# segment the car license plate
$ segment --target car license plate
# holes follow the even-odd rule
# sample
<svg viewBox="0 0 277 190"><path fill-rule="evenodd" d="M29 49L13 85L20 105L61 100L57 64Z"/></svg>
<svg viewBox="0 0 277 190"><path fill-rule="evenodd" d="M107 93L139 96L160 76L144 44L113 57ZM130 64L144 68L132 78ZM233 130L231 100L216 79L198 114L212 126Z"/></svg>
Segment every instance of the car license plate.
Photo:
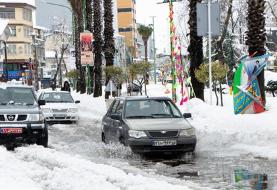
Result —
<svg viewBox="0 0 277 190"><path fill-rule="evenodd" d="M21 134L23 132L22 128L1 128L0 131L2 134Z"/></svg>
<svg viewBox="0 0 277 190"><path fill-rule="evenodd" d="M54 117L66 117L66 115L64 114L54 114Z"/></svg>
<svg viewBox="0 0 277 190"><path fill-rule="evenodd" d="M175 140L158 140L160 141L155 141L153 142L153 146L173 146L177 145L177 141Z"/></svg>

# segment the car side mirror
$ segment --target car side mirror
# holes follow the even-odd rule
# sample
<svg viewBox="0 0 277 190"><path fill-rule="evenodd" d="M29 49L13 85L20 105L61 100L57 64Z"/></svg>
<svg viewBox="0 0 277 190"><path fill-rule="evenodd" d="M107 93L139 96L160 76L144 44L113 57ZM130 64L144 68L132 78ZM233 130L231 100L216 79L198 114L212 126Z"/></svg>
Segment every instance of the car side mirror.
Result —
<svg viewBox="0 0 277 190"><path fill-rule="evenodd" d="M121 114L111 114L111 119L116 120L121 120Z"/></svg>
<svg viewBox="0 0 277 190"><path fill-rule="evenodd" d="M38 100L38 105L41 106L46 104L46 101L44 100Z"/></svg>
<svg viewBox="0 0 277 190"><path fill-rule="evenodd" d="M191 118L192 117L191 113L185 113L184 112L183 117L187 119L187 118Z"/></svg>
<svg viewBox="0 0 277 190"><path fill-rule="evenodd" d="M80 102L80 100L76 100L75 103L75 104L79 104Z"/></svg>

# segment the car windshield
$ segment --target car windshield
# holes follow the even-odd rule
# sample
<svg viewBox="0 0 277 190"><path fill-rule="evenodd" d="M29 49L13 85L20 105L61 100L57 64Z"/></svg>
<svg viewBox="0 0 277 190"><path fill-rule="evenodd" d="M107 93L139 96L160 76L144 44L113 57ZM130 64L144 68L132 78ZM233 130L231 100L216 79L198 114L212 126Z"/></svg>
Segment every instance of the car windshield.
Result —
<svg viewBox="0 0 277 190"><path fill-rule="evenodd" d="M128 100L126 103L125 114L125 118L129 119L144 118L181 118L182 116L179 110L178 109L171 101L167 100L158 100L151 99L147 100Z"/></svg>
<svg viewBox="0 0 277 190"><path fill-rule="evenodd" d="M33 105L37 104L33 90L30 88L11 87L8 87L4 89L2 88L0 88L0 104L3 105Z"/></svg>
<svg viewBox="0 0 277 190"><path fill-rule="evenodd" d="M44 99L47 104L47 102L50 103L73 103L74 101L70 93L64 93L56 92L53 92L49 93L44 93L42 97L41 98L43 101Z"/></svg>

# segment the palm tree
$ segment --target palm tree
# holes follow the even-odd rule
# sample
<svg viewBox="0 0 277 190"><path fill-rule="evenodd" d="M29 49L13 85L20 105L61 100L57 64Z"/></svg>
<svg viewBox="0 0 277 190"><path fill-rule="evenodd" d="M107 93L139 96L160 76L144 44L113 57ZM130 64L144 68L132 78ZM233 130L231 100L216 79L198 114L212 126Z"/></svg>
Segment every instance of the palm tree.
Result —
<svg viewBox="0 0 277 190"><path fill-rule="evenodd" d="M114 43L114 37L113 20L113 16L114 18L112 7L112 0L104 0L104 50L106 62L106 66L112 66L114 62L114 54L115 50Z"/></svg>
<svg viewBox="0 0 277 190"><path fill-rule="evenodd" d="M80 91L80 93L84 93L86 92L85 73L82 67L81 62L80 42L80 33L84 31L83 21L82 6L82 2L81 4L79 0L68 0L72 8L74 16L75 30L74 35L75 33L75 61L76 69L78 69L79 73L78 85L77 86L77 91Z"/></svg>
<svg viewBox="0 0 277 190"><path fill-rule="evenodd" d="M92 0L86 0L86 30L89 30L87 31L93 32L93 26L92 13L93 15L92 10Z"/></svg>
<svg viewBox="0 0 277 190"><path fill-rule="evenodd" d="M114 15L113 14L113 9L112 0L104 0L104 51L106 63L106 66L112 66L114 62L114 55L115 51L114 38L113 19ZM106 85L108 84L109 80L108 76L106 79ZM108 92L106 92L105 97L106 98L108 98Z"/></svg>
<svg viewBox="0 0 277 190"><path fill-rule="evenodd" d="M101 6L101 1L99 0L93 0L93 20L94 28L93 32L94 38L94 52L95 56L94 63L94 73L95 77L94 92L94 97L97 97L102 96L102 47L103 43L102 38L102 29Z"/></svg>
<svg viewBox="0 0 277 190"><path fill-rule="evenodd" d="M138 32L141 36L144 43L145 57L145 62L148 62L148 40L151 35L152 35L153 29L153 28L149 25L150 26L140 25L137 30L138 30Z"/></svg>
<svg viewBox="0 0 277 190"><path fill-rule="evenodd" d="M265 18L264 14L265 10L265 5L266 1L264 0L248 0L248 10L247 23L248 27L246 45L248 45L248 51L249 55L254 57L263 55L266 53L265 46L266 37L265 28ZM266 101L264 82L264 69L257 77L261 93L262 101L265 106Z"/></svg>
<svg viewBox="0 0 277 190"><path fill-rule="evenodd" d="M195 76L195 70L199 68L199 67L203 62L203 49L202 51L203 46L203 42L202 37L197 36L197 21L196 8L197 2L201 2L201 0L189 0L190 13L189 14L189 21L188 21L190 28L190 34L189 32L190 38L190 43L188 49L188 50L190 54L190 59L191 63L190 68L191 81L194 92L196 97L200 99L204 100L204 84L198 81Z"/></svg>

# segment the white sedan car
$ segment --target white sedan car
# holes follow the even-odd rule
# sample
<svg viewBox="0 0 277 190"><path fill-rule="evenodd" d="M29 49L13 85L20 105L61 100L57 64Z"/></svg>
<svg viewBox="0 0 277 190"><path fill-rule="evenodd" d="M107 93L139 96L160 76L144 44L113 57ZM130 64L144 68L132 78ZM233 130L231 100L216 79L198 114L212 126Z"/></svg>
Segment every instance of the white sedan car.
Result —
<svg viewBox="0 0 277 190"><path fill-rule="evenodd" d="M78 109L76 104L81 102L79 101L74 101L70 93L66 91L51 91L47 92L42 92L39 97L39 100L45 100L46 104L42 107L42 111L45 118L47 122L52 123L67 121L73 122L77 122L79 119Z"/></svg>

